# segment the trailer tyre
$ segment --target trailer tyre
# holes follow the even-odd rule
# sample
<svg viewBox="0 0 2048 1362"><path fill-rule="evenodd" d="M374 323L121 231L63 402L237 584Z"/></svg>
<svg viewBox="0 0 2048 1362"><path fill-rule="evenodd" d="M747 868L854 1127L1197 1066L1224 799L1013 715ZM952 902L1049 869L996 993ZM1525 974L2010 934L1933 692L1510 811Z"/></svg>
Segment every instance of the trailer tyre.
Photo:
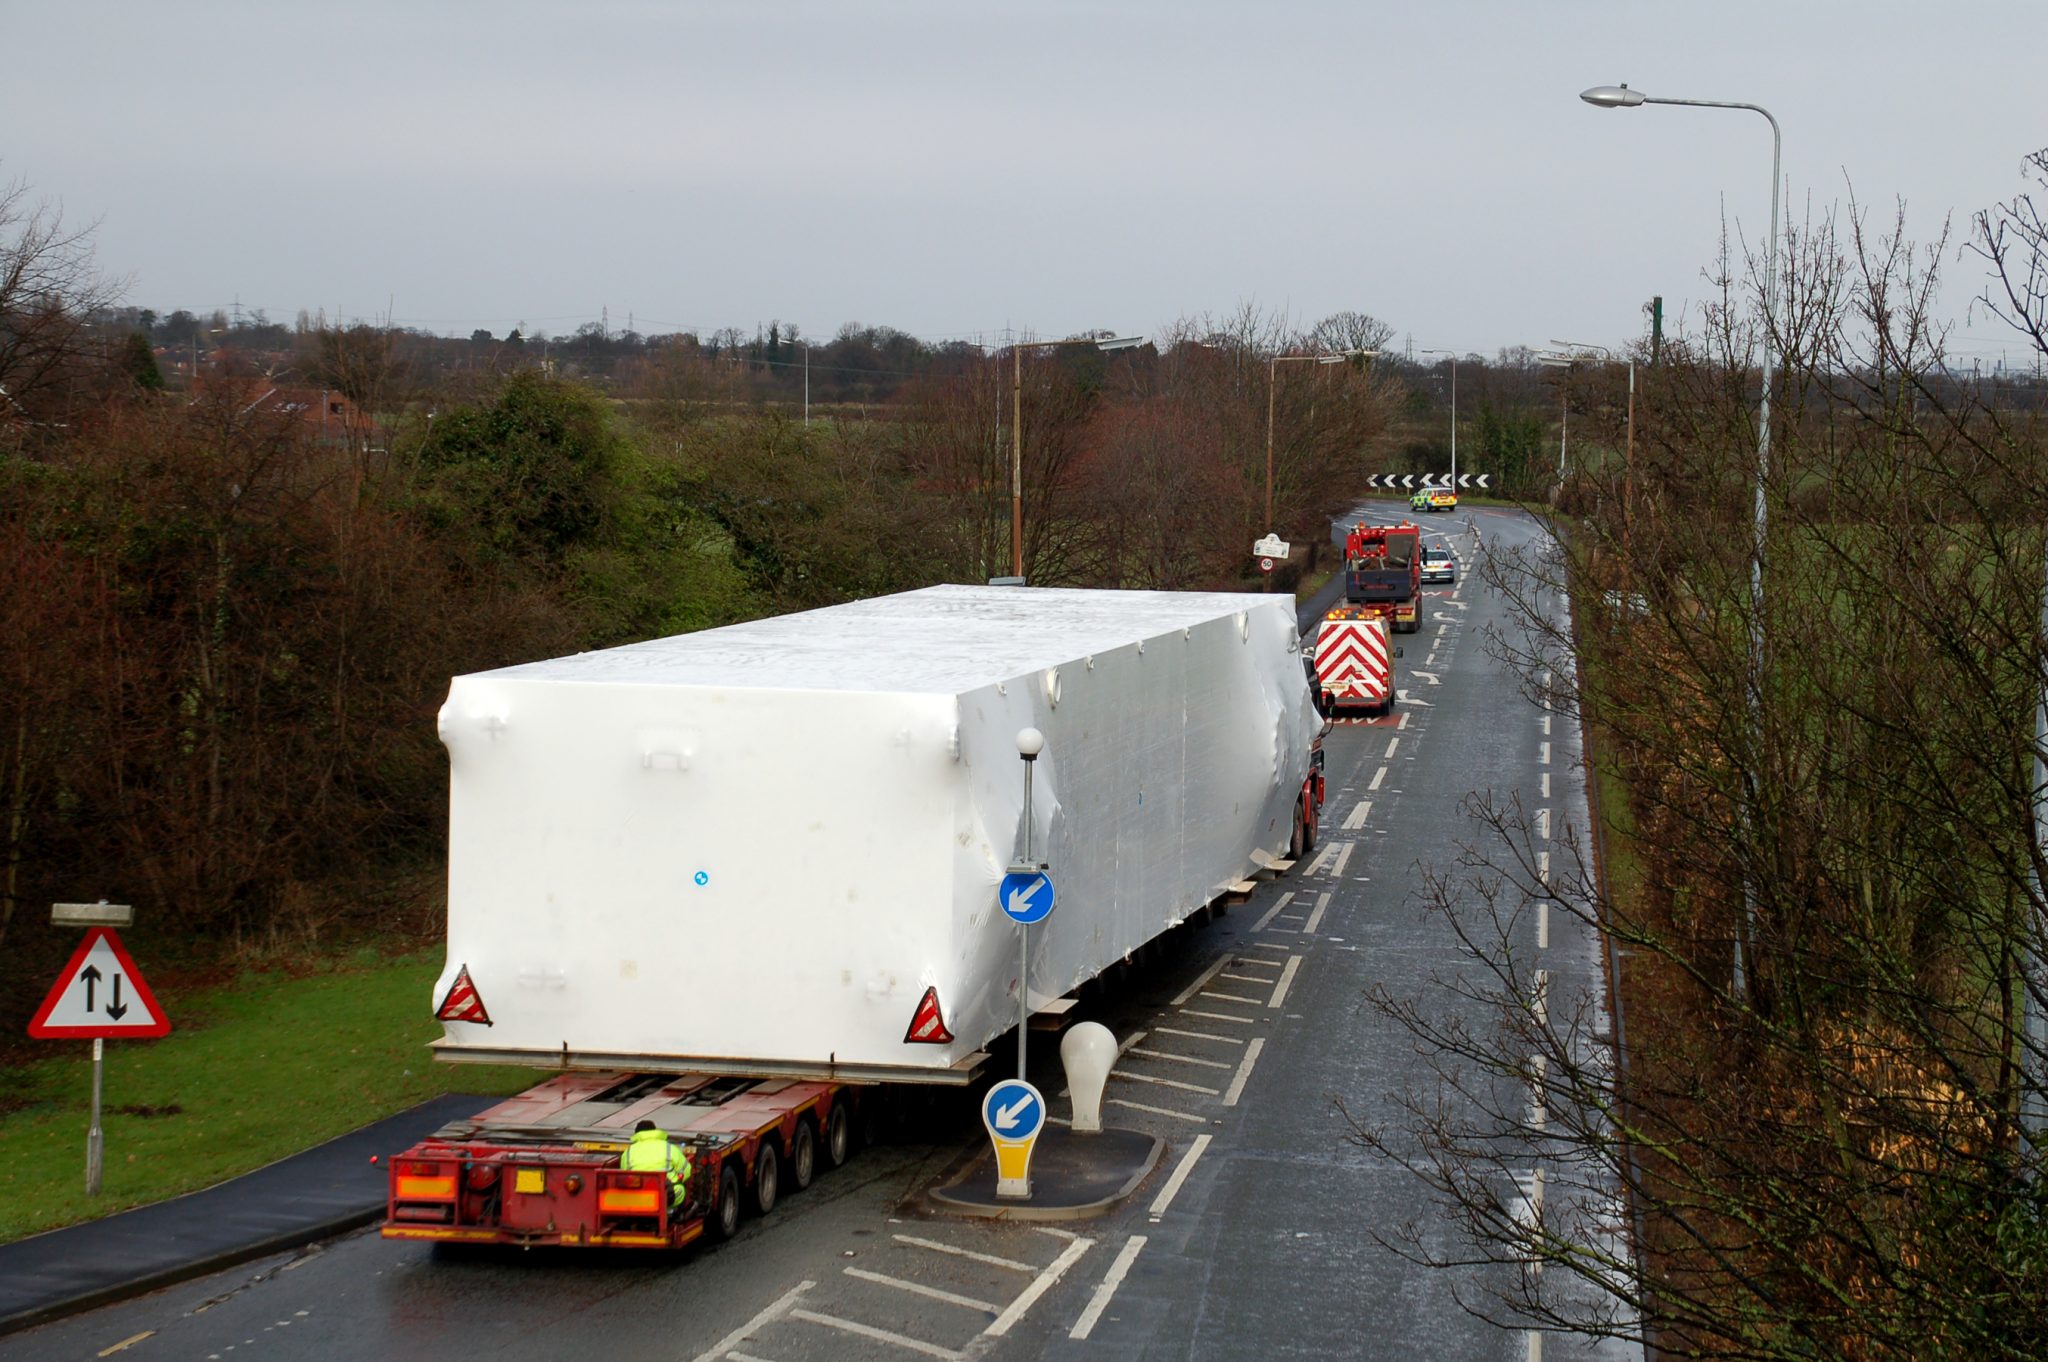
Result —
<svg viewBox="0 0 2048 1362"><path fill-rule="evenodd" d="M792 1142L790 1159L792 1184L795 1190L807 1189L814 1179L816 1162L817 1142L815 1127L812 1121L807 1117L799 1121Z"/></svg>
<svg viewBox="0 0 2048 1362"><path fill-rule="evenodd" d="M1310 795L1304 793L1301 803L1301 855L1306 856L1314 851L1317 843L1317 820Z"/></svg>
<svg viewBox="0 0 2048 1362"><path fill-rule="evenodd" d="M758 1214L765 1216L773 1209L779 1197L780 1161L778 1152L773 1144L763 1141L757 1154L754 1172L753 1203Z"/></svg>
<svg viewBox="0 0 2048 1362"><path fill-rule="evenodd" d="M850 1116L843 1103L834 1103L827 1120L825 1135L825 1153L828 1166L834 1170L844 1165L852 1155L852 1125Z"/></svg>
<svg viewBox="0 0 2048 1362"><path fill-rule="evenodd" d="M721 1167L715 1200L710 1208L707 1218L707 1230L713 1239L721 1242L730 1240L738 1232L741 1216L741 1188L737 1171L729 1165Z"/></svg>

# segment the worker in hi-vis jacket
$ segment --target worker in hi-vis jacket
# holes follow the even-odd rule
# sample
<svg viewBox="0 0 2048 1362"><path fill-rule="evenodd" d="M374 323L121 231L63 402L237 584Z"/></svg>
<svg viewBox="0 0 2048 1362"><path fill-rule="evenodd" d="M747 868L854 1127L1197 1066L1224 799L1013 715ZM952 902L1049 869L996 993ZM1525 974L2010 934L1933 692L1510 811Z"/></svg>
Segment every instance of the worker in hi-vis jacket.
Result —
<svg viewBox="0 0 2048 1362"><path fill-rule="evenodd" d="M686 1198L692 1169L688 1151L673 1142L653 1121L643 1119L637 1123L630 1142L621 1157L620 1166L626 1171L665 1172L669 1186L671 1212L681 1208Z"/></svg>

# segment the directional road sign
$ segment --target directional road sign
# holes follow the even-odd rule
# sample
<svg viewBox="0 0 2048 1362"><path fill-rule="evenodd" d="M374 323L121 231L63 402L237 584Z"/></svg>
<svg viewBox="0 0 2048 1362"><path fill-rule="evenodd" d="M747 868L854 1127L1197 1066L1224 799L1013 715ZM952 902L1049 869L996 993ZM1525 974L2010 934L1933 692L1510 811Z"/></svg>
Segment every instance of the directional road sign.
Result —
<svg viewBox="0 0 2048 1362"><path fill-rule="evenodd" d="M153 1038L168 1034L171 1025L112 928L96 927L89 931L29 1024L28 1035L38 1038Z"/></svg>
<svg viewBox="0 0 2048 1362"><path fill-rule="evenodd" d="M997 1196L1010 1199L1030 1198L1029 1166L1035 1141L1044 1129L1047 1114L1045 1100L1035 1085L1020 1079L1009 1079L994 1085L982 1103L982 1117L994 1148L998 1173Z"/></svg>
<svg viewBox="0 0 2048 1362"><path fill-rule="evenodd" d="M1049 875L1042 871L1010 872L1003 879L999 888L999 905L1008 916L1019 923L1028 925L1043 920L1053 909L1056 895L1053 883Z"/></svg>

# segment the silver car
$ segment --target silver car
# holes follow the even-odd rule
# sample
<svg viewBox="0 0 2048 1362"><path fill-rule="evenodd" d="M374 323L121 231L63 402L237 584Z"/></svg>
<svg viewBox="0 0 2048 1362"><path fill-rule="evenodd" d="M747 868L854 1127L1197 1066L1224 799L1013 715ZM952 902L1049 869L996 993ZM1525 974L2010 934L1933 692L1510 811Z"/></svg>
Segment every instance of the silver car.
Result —
<svg viewBox="0 0 2048 1362"><path fill-rule="evenodd" d="M1457 559L1447 547L1432 546L1424 548L1421 566L1421 580L1425 583L1439 582L1452 583L1457 580Z"/></svg>

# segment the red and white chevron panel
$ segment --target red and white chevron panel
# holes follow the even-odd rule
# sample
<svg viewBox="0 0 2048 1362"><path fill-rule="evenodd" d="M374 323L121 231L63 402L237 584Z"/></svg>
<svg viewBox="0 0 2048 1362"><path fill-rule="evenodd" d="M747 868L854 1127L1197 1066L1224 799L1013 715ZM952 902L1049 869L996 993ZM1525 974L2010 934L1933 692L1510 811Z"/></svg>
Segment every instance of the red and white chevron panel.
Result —
<svg viewBox="0 0 2048 1362"><path fill-rule="evenodd" d="M1317 634L1315 665L1322 689L1340 704L1383 705L1390 696L1392 680L1388 639L1384 620L1324 620Z"/></svg>

